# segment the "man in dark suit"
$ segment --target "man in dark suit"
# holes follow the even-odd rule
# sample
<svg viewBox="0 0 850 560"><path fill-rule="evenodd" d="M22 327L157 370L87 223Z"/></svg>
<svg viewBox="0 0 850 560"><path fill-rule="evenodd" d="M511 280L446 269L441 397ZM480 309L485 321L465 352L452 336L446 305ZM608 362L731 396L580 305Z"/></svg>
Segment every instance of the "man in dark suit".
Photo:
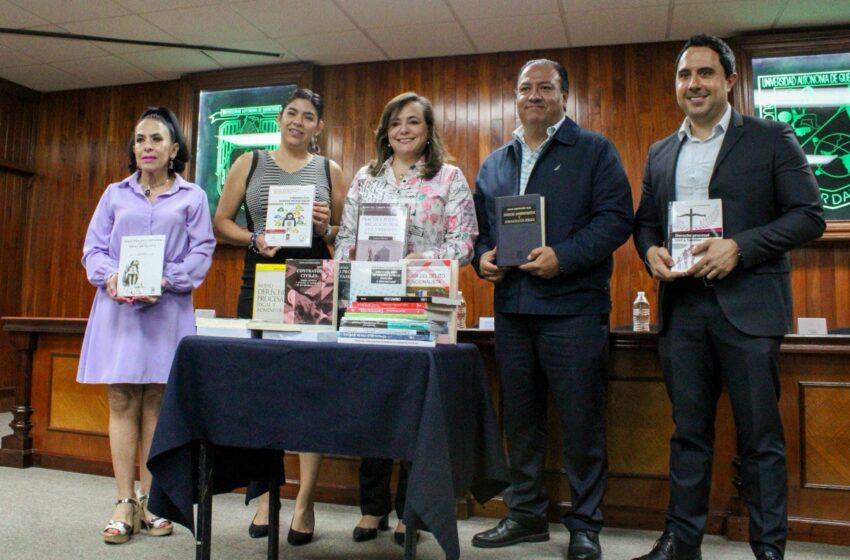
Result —
<svg viewBox="0 0 850 560"><path fill-rule="evenodd" d="M583 129L564 115L569 86L566 72L560 64L546 59L526 62L517 81L516 106L521 125L514 133L514 140L489 155L480 168L474 195L480 234L475 247L474 265L481 277L495 284L495 346L502 387L503 414L512 484L504 499L510 514L493 529L474 535L473 547L501 547L523 542L548 540L547 495L543 482L545 446L547 390L552 392L559 413L564 440L564 461L571 491L571 508L562 518L571 535L567 557L571 560L590 560L602 557L597 533L602 529L601 502L607 471L604 425L608 347L609 281L613 266L612 252L629 238L633 217L631 190L616 150L608 139ZM496 197L534 193L545 196L545 245L531 250L524 265L508 269L496 266Z"/></svg>
<svg viewBox="0 0 850 560"><path fill-rule="evenodd" d="M791 328L792 318L788 250L819 237L825 229L818 188L801 147L787 124L742 116L730 107L727 97L736 80L734 55L726 43L714 36L698 35L687 42L676 60L676 100L686 116L680 130L653 145L648 156L634 232L635 244L650 273L660 281L659 350L667 391L672 403L675 430L671 439L670 496L665 532L651 552L639 560L700 560L700 546L707 516L713 450L716 403L724 383L728 390L736 424L744 497L750 512L750 545L758 560L781 560L787 535L787 475L783 431L779 410L778 356L781 339ZM684 273L670 271L674 262L666 245L669 201L721 199L724 237L704 241L693 252L702 258Z"/></svg>

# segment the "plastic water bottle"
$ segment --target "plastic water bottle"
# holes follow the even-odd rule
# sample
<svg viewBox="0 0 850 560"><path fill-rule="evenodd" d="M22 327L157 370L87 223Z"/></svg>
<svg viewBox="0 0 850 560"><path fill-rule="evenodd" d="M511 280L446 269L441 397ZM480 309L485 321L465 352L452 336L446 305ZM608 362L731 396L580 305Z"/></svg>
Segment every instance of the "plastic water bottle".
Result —
<svg viewBox="0 0 850 560"><path fill-rule="evenodd" d="M461 291L458 291L458 296L460 300L460 303L457 308L457 328L466 328L467 306L465 299Z"/></svg>
<svg viewBox="0 0 850 560"><path fill-rule="evenodd" d="M650 305L643 291L639 291L633 305L633 331L638 332L650 332Z"/></svg>

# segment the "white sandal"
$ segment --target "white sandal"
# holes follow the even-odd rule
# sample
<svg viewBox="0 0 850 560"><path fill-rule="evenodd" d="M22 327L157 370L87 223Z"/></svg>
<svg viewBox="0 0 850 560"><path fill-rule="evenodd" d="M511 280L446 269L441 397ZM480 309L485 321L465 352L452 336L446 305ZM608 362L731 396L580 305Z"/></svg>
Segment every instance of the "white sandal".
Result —
<svg viewBox="0 0 850 560"><path fill-rule="evenodd" d="M141 505L141 525L147 531L148 535L158 537L171 535L173 531L173 524L170 520L151 514L147 509L148 495L139 495L138 500Z"/></svg>
<svg viewBox="0 0 850 560"><path fill-rule="evenodd" d="M129 504L132 506L132 516L131 514L132 525L122 521L110 520L103 531L102 535L105 543L110 544L121 544L125 543L130 539L131 535L139 532L140 528L140 509L138 501L133 498L124 498L116 501L114 505Z"/></svg>

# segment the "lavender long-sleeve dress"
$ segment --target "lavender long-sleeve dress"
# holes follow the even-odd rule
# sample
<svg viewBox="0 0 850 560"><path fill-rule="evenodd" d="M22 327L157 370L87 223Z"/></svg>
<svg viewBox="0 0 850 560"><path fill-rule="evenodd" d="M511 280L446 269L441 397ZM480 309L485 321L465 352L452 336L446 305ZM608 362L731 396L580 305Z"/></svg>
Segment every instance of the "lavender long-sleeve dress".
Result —
<svg viewBox="0 0 850 560"><path fill-rule="evenodd" d="M210 266L215 244L206 194L200 187L177 176L172 188L149 203L139 184L137 173L122 181L109 185L96 208L86 235L82 260L89 282L98 288L89 317L80 358L77 381L83 383L166 383L177 344L183 337L194 333L192 290L201 284ZM122 236L162 234L166 235L164 276L166 283L160 300L154 304L137 303L120 305L109 297L106 291L106 280L117 271Z"/></svg>

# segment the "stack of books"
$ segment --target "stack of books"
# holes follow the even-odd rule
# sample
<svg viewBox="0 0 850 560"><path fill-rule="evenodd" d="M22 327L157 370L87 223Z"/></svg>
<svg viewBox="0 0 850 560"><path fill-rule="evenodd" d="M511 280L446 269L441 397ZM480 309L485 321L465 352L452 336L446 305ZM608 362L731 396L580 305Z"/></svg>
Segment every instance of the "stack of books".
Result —
<svg viewBox="0 0 850 560"><path fill-rule="evenodd" d="M434 347L437 341L436 326L430 321L426 301L420 301L427 298L360 296L357 301L351 303L341 319L338 337L339 343L360 344L397 345L427 347Z"/></svg>

